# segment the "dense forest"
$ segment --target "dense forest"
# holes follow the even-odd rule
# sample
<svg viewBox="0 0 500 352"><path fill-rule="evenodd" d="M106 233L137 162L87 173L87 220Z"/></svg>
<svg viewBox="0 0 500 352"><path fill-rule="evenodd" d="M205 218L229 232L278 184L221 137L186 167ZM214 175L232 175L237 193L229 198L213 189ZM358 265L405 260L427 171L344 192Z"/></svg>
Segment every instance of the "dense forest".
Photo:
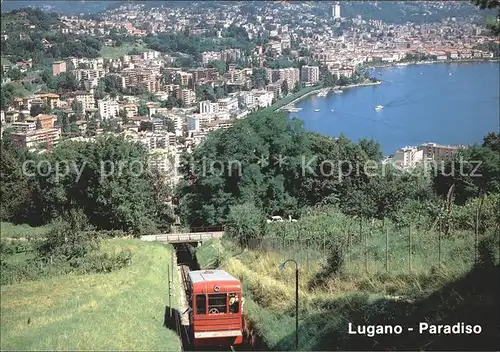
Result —
<svg viewBox="0 0 500 352"><path fill-rule="evenodd" d="M168 227L171 222L171 211L165 204L170 192L164 183L153 170L148 169L147 151L140 145L125 141L123 137L108 137L98 138L95 143L73 142L60 143L50 154L40 154L30 153L12 146L7 130L2 140L1 159L1 215L3 221L27 223L36 226L47 224L59 218L63 218L73 211L81 211L88 219L90 224L98 230L118 230L137 234L154 232Z"/></svg>

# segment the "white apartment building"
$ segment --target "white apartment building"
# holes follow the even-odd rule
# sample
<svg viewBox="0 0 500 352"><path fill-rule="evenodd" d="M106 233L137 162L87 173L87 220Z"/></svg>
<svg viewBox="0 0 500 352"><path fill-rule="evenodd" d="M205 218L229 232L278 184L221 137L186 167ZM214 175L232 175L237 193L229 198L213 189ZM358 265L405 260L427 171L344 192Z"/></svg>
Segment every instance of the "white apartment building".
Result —
<svg viewBox="0 0 500 352"><path fill-rule="evenodd" d="M251 109L257 106L257 100L255 94L252 92L246 91L244 91L240 93L239 98L239 102L244 106Z"/></svg>
<svg viewBox="0 0 500 352"><path fill-rule="evenodd" d="M114 118L118 116L120 108L119 103L115 100L98 100L98 107L99 113L102 119L105 120Z"/></svg>
<svg viewBox="0 0 500 352"><path fill-rule="evenodd" d="M93 93L80 91L75 93L75 100L83 105L82 106L84 112L88 110L96 108L95 107L95 102Z"/></svg>
<svg viewBox="0 0 500 352"><path fill-rule="evenodd" d="M394 159L395 163L399 166L405 168L410 168L415 167L419 163L423 161L424 154L422 149L420 150L416 147L409 147L407 146L395 152Z"/></svg>
<svg viewBox="0 0 500 352"><path fill-rule="evenodd" d="M336 4L332 5L332 16L334 19L338 19L341 18L340 13L340 4L338 3L334 3Z"/></svg>
<svg viewBox="0 0 500 352"><path fill-rule="evenodd" d="M217 102L219 106L219 111L222 112L229 112L233 111L238 110L238 99L235 97L226 97L228 98L219 99Z"/></svg>
<svg viewBox="0 0 500 352"><path fill-rule="evenodd" d="M219 103L215 102L211 102L207 100L208 101L201 101L199 104L200 115L201 114L216 114L220 111L219 106L220 106Z"/></svg>
<svg viewBox="0 0 500 352"><path fill-rule="evenodd" d="M88 80L99 79L105 76L105 71L102 69L77 69L72 71L71 71L75 76L78 81L84 80Z"/></svg>
<svg viewBox="0 0 500 352"><path fill-rule="evenodd" d="M215 60L221 60L222 58L222 56L220 52L203 52L201 55L202 59L202 63L205 64Z"/></svg>
<svg viewBox="0 0 500 352"><path fill-rule="evenodd" d="M270 91L260 90L256 90L258 91L252 91L255 96L257 103L260 108L264 108L269 106L273 104L272 103L274 98L274 93Z"/></svg>
<svg viewBox="0 0 500 352"><path fill-rule="evenodd" d="M214 121L214 116L212 115L193 115L195 116L190 116L187 118L187 122L188 130L193 131L200 131L204 130L207 126L208 125Z"/></svg>
<svg viewBox="0 0 500 352"><path fill-rule="evenodd" d="M193 90L187 89L178 89L176 93L177 100L178 99L182 100L185 106L190 106L195 103L196 99L196 94Z"/></svg>
<svg viewBox="0 0 500 352"><path fill-rule="evenodd" d="M11 124L11 127L14 128L15 132L24 133L30 131L32 131L36 129L36 123L32 122L15 122Z"/></svg>
<svg viewBox="0 0 500 352"><path fill-rule="evenodd" d="M151 60L156 59L160 57L160 53L156 51L146 51L148 52L143 52L142 55L143 59L147 60Z"/></svg>

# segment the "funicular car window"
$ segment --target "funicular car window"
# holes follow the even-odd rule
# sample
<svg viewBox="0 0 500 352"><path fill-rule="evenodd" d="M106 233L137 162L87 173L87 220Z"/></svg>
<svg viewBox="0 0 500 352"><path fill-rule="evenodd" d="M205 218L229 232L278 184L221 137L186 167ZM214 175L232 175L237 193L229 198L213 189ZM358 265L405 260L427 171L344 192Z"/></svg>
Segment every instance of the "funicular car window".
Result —
<svg viewBox="0 0 500 352"><path fill-rule="evenodd" d="M209 297L208 311L212 314L217 313L226 313L227 303L227 295L225 294L210 294Z"/></svg>
<svg viewBox="0 0 500 352"><path fill-rule="evenodd" d="M229 309L229 313L239 313L239 301L238 294L236 293L229 293L228 295Z"/></svg>
<svg viewBox="0 0 500 352"><path fill-rule="evenodd" d="M206 314L206 295L202 294L204 295L196 295L196 313L199 314Z"/></svg>

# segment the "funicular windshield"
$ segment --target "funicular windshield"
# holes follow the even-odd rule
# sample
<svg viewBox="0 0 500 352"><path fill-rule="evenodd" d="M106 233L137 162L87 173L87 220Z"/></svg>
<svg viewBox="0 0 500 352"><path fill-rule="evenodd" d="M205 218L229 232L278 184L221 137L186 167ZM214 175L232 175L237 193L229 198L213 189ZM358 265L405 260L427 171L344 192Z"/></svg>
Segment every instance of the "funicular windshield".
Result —
<svg viewBox="0 0 500 352"><path fill-rule="evenodd" d="M218 293L216 294L200 294L196 295L196 314L200 315L203 314L220 314L225 313L234 314L239 313L239 293ZM208 295L208 301L206 300Z"/></svg>

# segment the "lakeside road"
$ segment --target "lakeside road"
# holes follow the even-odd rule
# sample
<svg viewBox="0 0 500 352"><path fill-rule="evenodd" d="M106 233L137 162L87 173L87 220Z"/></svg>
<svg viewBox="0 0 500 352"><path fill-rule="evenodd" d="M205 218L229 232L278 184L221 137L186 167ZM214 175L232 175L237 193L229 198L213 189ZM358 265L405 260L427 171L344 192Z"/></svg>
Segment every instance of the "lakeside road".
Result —
<svg viewBox="0 0 500 352"><path fill-rule="evenodd" d="M307 92L288 103L274 110L277 112L283 110L281 109L286 109L289 105L293 105L294 103L311 95L317 93L323 89L327 89L326 88L318 87L318 88L311 91ZM286 99L286 96L285 98L282 99Z"/></svg>
<svg viewBox="0 0 500 352"><path fill-rule="evenodd" d="M330 91L340 89L344 89L357 87L366 86L378 85L382 83L382 81L377 81L375 82L366 82L353 84L344 86L324 87L319 87L300 96L288 103L276 109L275 111L280 111L289 107L299 101L313 94L315 94L322 90L326 90Z"/></svg>

